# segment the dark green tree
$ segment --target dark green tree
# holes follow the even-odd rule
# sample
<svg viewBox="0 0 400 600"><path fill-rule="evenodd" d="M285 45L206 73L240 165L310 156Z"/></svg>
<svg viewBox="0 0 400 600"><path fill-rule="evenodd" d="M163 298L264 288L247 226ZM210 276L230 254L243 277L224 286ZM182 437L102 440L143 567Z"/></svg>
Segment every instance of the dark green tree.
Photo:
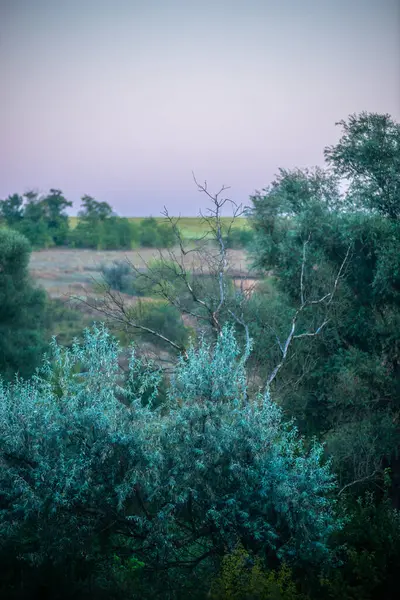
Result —
<svg viewBox="0 0 400 600"><path fill-rule="evenodd" d="M28 273L28 266L30 254L30 248L28 240L18 233L1 227L0 232L0 374L3 378L12 379L17 373L24 377L30 376L41 361L41 356L46 347L46 300L45 293L33 286Z"/></svg>
<svg viewBox="0 0 400 600"><path fill-rule="evenodd" d="M66 199L61 191L57 189L51 189L48 195L47 195L40 200L43 207L48 229L48 233L56 246L64 245L67 241L69 226L68 216L65 211L67 207L72 207L72 202L67 200Z"/></svg>
<svg viewBox="0 0 400 600"><path fill-rule="evenodd" d="M153 217L149 217L144 219L140 222L139 231L139 235L140 245L144 247L155 247L160 248L171 247L176 241L173 229L168 222L162 223L161 224Z"/></svg>
<svg viewBox="0 0 400 600"><path fill-rule="evenodd" d="M9 195L7 199L0 201L0 219L4 224L11 228L17 229L20 225L23 218L23 197L17 194Z"/></svg>
<svg viewBox="0 0 400 600"><path fill-rule="evenodd" d="M349 117L348 121L341 121L337 124L342 127L342 137L336 145L325 149L325 156L328 164L332 166L335 172L347 179L350 184L348 199L358 207L370 209L384 216L394 219L400 219L400 124L395 122L388 114L380 114L363 112L358 115L354 114Z"/></svg>
<svg viewBox="0 0 400 600"><path fill-rule="evenodd" d="M99 202L90 196L86 195L82 199L82 207L78 214L79 220L77 227L71 233L69 238L71 244L77 247L85 247L105 250L118 249L130 249L138 244L138 229L136 225L125 218L121 218L114 214L111 206L105 202Z"/></svg>
<svg viewBox="0 0 400 600"><path fill-rule="evenodd" d="M30 242L33 248L46 248L54 244L48 229L48 223L46 217L45 207L41 200L41 198L35 191L30 191L24 195L25 199L24 212L20 227L18 229Z"/></svg>
<svg viewBox="0 0 400 600"><path fill-rule="evenodd" d="M256 233L256 262L263 271L273 270L277 288L282 296L281 307L275 303L275 315L270 307L265 327L272 343L275 333L269 333L268 325L275 324L286 323L281 311L295 312L303 294L309 305L303 313L299 332L307 330L307 319L315 318L316 326L324 320L325 311L330 308L326 325L317 337L299 339L292 359L286 363L275 383L275 393L288 411L297 418L303 431L325 437L343 486L353 482L355 491L379 478L385 465L392 465L392 498L397 506L400 501L400 477L395 456L399 441L398 417L400 392L400 349L399 276L400 236L399 220L395 218L395 194L388 196L372 187L373 176L367 179L367 172L374 173L374 160L379 163L377 155L372 155L368 172L363 161L368 153L346 155L343 149L347 145L360 151L361 138L367 148L376 141L376 130L366 129L360 139L348 139L349 131L354 133L355 121L351 118L345 138L328 151L329 156L340 158L340 166L333 174L318 172L282 171L271 187L253 197L252 217ZM328 296L325 303L313 304L317 298L323 297L326 281L333 281L347 252L349 256L341 286L332 303ZM342 196L337 191L338 176L353 173L348 193ZM388 157L385 163L386 174L396 173L397 155L393 152L391 165ZM389 122L376 116L363 115L360 124ZM395 174L387 190L395 190ZM260 310L255 317L256 323L263 314ZM392 123L393 132L398 131L398 126ZM359 169L356 164L357 156L360 161Z"/></svg>

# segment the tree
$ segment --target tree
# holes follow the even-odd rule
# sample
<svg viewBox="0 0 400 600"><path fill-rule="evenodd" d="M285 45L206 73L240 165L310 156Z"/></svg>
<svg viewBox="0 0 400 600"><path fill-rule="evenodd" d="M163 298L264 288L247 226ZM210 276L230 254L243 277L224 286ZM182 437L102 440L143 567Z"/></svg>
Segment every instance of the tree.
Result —
<svg viewBox="0 0 400 600"><path fill-rule="evenodd" d="M0 233L0 376L6 379L11 379L17 374L28 378L40 363L42 354L46 347L46 302L45 293L32 285L28 272L30 249L27 239L12 230L1 228Z"/></svg>
<svg viewBox="0 0 400 600"><path fill-rule="evenodd" d="M395 456L399 441L398 416L400 391L399 363L398 258L400 251L400 233L398 221L383 210L371 212L371 203L365 195L373 190L365 186L357 198L365 203L352 210L354 188L338 200L335 188L328 195L311 193L315 188L315 173L283 171L271 187L253 198L252 218L256 231L256 263L262 270L273 270L277 287L284 301L275 310L297 311L300 294L298 282L303 276L307 287L305 293L311 303L324 295L325 281L334 280L349 249L349 258L342 273L342 284L331 304L329 319L317 338L297 345L295 360L286 361L280 379L276 380L275 396L296 419L303 432L323 436L333 457L343 486L353 482L355 494L364 486L379 483L384 468L389 464L393 467L393 502L399 503L399 477ZM322 305L313 306L316 325L324 321ZM393 165L385 164L388 171L396 169L396 158ZM277 317L270 314L270 323ZM324 177L328 180L331 176L328 172Z"/></svg>
<svg viewBox="0 0 400 600"><path fill-rule="evenodd" d="M140 222L139 231L140 246L146 247L167 248L172 246L176 241L173 229L168 226L168 222L159 224L155 218L149 217L150 218L145 218Z"/></svg>
<svg viewBox="0 0 400 600"><path fill-rule="evenodd" d="M135 353L131 356L129 373L125 377L120 366L120 347L103 327L86 332L84 342L66 350L53 343L52 352L42 370L30 381L0 387L0 548L3 556L20 556L24 565L21 578L27 577L28 565L46 565L46 580L50 583L57 564L70 576L78 569L91 578L100 564L116 555L123 558L136 557L143 565L150 598L156 584L165 591L166 587L188 585L187 574L202 587L205 566L212 575L214 562L239 543L257 555L268 568L284 561L292 565L308 564L317 568L330 559L329 535L340 527L334 513L334 480L319 444L306 445L292 425L285 424L280 409L265 396L247 397L245 368L246 356L242 354L230 327L224 327L216 343L189 347L187 358L178 363L168 390L168 406L154 411L150 403L144 406L139 395L149 377L154 387L154 371L137 370Z"/></svg>
<svg viewBox="0 0 400 600"><path fill-rule="evenodd" d="M51 189L48 195L42 198L41 202L43 206L49 234L56 246L65 245L68 236L69 226L68 216L65 212L65 208L72 207L72 202L67 200L62 194L61 190Z"/></svg>
<svg viewBox="0 0 400 600"><path fill-rule="evenodd" d="M83 221L92 223L100 221L103 221L112 216L113 212L112 207L108 203L104 202L98 202L92 197L88 195L84 195L82 198L82 207L78 214L78 215Z"/></svg>
<svg viewBox="0 0 400 600"><path fill-rule="evenodd" d="M77 226L71 233L69 238L71 243L75 246L109 250L110 249L130 249L138 243L139 232L136 225L125 218L121 218L115 215L110 205L105 202L99 202L86 194L82 199L82 209L78 212L79 221Z"/></svg>
<svg viewBox="0 0 400 600"><path fill-rule="evenodd" d="M72 206L72 202L67 201L60 190L51 189L48 195L42 196L33 191L27 192L23 197L16 194L10 196L0 204L2 219L7 226L20 232L27 237L34 247L46 247L50 245L62 245L66 243L69 226L68 219L65 209Z"/></svg>
<svg viewBox="0 0 400 600"><path fill-rule="evenodd" d="M23 218L23 197L17 194L12 194L7 199L0 201L0 217L4 224L11 228L18 229L18 228Z"/></svg>
<svg viewBox="0 0 400 600"><path fill-rule="evenodd" d="M395 122L388 114L380 114L363 112L358 115L352 114L347 121L336 123L342 127L343 134L337 145L325 148L325 157L336 173L347 178L350 184L349 195L349 200L359 206L375 211L379 214L394 219L400 219L400 124Z"/></svg>

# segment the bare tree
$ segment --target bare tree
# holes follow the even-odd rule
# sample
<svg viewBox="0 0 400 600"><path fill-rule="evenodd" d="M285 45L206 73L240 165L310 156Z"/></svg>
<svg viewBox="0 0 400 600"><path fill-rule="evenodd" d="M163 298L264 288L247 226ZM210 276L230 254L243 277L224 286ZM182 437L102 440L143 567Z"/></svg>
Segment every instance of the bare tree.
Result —
<svg viewBox="0 0 400 600"><path fill-rule="evenodd" d="M209 191L207 182L200 184L193 173L193 178L199 192L206 195L211 202L205 213L199 212L203 223L207 225L206 232L195 244L188 244L183 238L180 227L180 217L171 217L164 206L163 215L174 231L176 242L175 248L158 250L158 261L156 265L143 261L145 269L140 269L126 258L133 273L147 281L153 292L179 310L180 314L196 321L197 328L207 327L217 337L221 335L223 324L228 320L244 330L245 336L245 360L249 357L252 348L249 327L244 315L247 296L243 290L237 291L233 299L228 289L229 257L226 240L237 218L243 215L243 207L223 195L230 188L223 185L217 193L213 194ZM290 330L284 342L274 333L282 357L265 380L265 397L269 398L272 384L288 358L289 350L296 339L317 337L327 325L334 298L344 275L350 252L348 248L330 291L316 299L308 299L306 295L305 272L307 260L307 247L310 241L310 235L303 245L299 291L300 303L291 321ZM102 298L89 297L82 301L110 322L127 332L142 331L167 344L180 355L187 356L187 348L160 332L141 323L132 307L127 306L126 297L104 281L101 285ZM319 325L312 331L297 332L299 319L305 309L314 306L323 307L324 314ZM213 294L209 294L202 283L206 277L213 282ZM223 221L222 212L228 205L231 209L231 218Z"/></svg>
<svg viewBox="0 0 400 600"><path fill-rule="evenodd" d="M243 310L238 315L232 306L227 307L227 280L230 263L226 240L236 220L243 215L243 206L222 195L230 188L224 185L215 195L209 192L207 182L200 184L193 173L193 178L199 192L205 194L211 201L211 205L204 213L200 212L202 223L206 225L206 231L194 245L185 242L180 229L180 217L175 218L169 215L168 210L164 207L163 215L172 228L177 242L174 248L158 250L158 263L155 265L142 259L144 270L139 268L126 257L126 261L135 275L147 281L153 292L178 309L181 314L193 319L198 325L207 327L217 336L221 335L222 329L221 314L223 310L228 311L231 319L244 329L246 341L246 355L250 353L250 342L249 329L243 318ZM140 323L131 307L127 306L126 297L114 289L103 280L96 288L101 294L101 298L88 294L86 299L81 299L90 309L96 311L107 320L127 332L142 331L170 345L173 350L186 356L187 349L162 333ZM204 281L209 282L215 283L212 296L206 293ZM230 206L231 216L223 219L223 208ZM190 302L185 301L177 291L177 285L184 291L186 297ZM240 301L237 305L241 307Z"/></svg>

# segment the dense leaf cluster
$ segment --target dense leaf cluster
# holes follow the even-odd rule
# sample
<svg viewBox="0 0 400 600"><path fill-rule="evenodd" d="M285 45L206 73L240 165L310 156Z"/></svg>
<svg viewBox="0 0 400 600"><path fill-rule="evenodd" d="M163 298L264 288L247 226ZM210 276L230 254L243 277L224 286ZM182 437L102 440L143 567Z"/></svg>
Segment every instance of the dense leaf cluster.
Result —
<svg viewBox="0 0 400 600"><path fill-rule="evenodd" d="M400 315L399 311L400 273L400 225L395 208L399 206L397 166L400 154L400 128L388 118L363 115L351 117L338 144L326 152L334 171L282 171L272 186L254 197L252 213L257 240L257 263L260 268L273 270L280 303L267 313L270 323L276 322L278 334L300 302L300 281L303 273L304 296L311 301L324 295L332 286L347 251L349 256L339 291L330 307L329 322L318 337L301 341L297 346L295 359L288 362L276 389L281 402L297 420L302 430L326 438L343 484L359 480L366 486L385 466L392 465L393 501L399 506L399 476L396 455L399 442L398 418L400 391ZM323 318L324 307L314 306L303 314L302 331L314 331ZM340 193L338 184L343 173L351 178L349 191Z"/></svg>
<svg viewBox="0 0 400 600"><path fill-rule="evenodd" d="M172 378L166 406L154 410L133 393L155 384L154 373L136 367L133 353L127 378L119 370L119 346L103 327L86 332L84 343L66 351L54 343L51 356L32 381L2 385L0 395L0 551L5 555L12 547L19 562L30 565L82 562L91 560L97 542L105 558L115 552L137 557L147 568L165 578L169 570L193 568L234 548L238 541L260 554L271 567L283 559L294 564L319 564L329 558L328 536L339 527L330 493L335 486L329 465L322 462L322 447L316 443L307 448L293 425L284 425L280 408L261 396L248 400L244 360L231 330L226 328L213 349L204 342L179 363Z"/></svg>

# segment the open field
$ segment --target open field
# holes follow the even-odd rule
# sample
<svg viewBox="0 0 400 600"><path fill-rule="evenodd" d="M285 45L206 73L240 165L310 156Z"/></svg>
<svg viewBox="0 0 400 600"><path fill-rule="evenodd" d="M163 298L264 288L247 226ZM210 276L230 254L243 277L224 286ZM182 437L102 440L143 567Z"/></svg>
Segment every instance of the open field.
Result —
<svg viewBox="0 0 400 600"><path fill-rule="evenodd" d="M144 248L139 250L125 251L100 251L85 249L57 249L50 249L32 252L30 263L30 272L37 283L46 289L50 296L54 298L80 294L84 294L85 289L90 289L99 273L102 264L109 264L116 260L123 260L127 257L137 268L145 268L145 263L159 256L158 249ZM230 274L236 277L243 277L250 276L247 256L245 250L229 250ZM193 267L193 260L195 269L200 267L199 261L194 261L194 254L189 254L187 265L189 269Z"/></svg>
<svg viewBox="0 0 400 600"><path fill-rule="evenodd" d="M209 229L207 225L201 217L180 217L180 227L183 237L187 239L195 239L201 237ZM244 229L251 228L247 218L241 217L234 220L233 228L237 229ZM69 220L71 228L75 228L78 221L78 217L70 217ZM141 217L129 217L130 221L138 224L144 219ZM156 221L160 224L166 222L165 217L155 217ZM231 217L222 217L223 223L227 225L231 222Z"/></svg>

